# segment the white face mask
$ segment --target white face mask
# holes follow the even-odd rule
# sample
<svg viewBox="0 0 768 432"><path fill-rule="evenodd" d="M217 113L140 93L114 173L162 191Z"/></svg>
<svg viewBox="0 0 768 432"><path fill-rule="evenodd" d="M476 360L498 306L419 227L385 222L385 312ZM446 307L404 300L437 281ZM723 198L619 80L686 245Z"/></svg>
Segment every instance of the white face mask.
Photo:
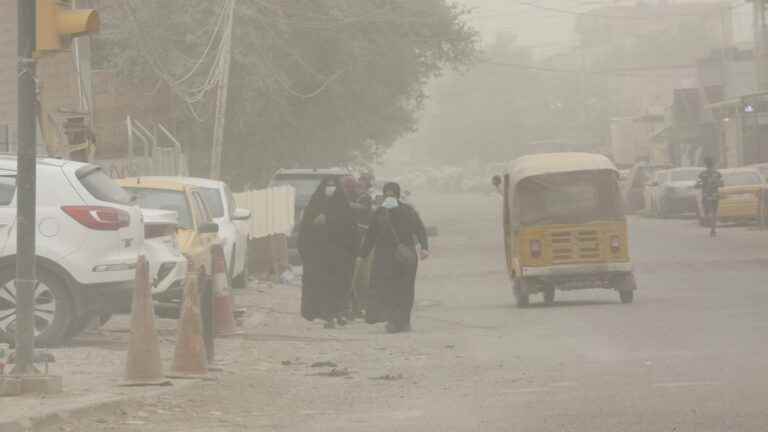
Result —
<svg viewBox="0 0 768 432"><path fill-rule="evenodd" d="M330 197L334 195L336 190L336 187L334 186L327 186L325 189L325 195L328 197Z"/></svg>
<svg viewBox="0 0 768 432"><path fill-rule="evenodd" d="M385 198L381 206L387 209L393 209L399 207L399 204L397 199L393 197L389 197Z"/></svg>

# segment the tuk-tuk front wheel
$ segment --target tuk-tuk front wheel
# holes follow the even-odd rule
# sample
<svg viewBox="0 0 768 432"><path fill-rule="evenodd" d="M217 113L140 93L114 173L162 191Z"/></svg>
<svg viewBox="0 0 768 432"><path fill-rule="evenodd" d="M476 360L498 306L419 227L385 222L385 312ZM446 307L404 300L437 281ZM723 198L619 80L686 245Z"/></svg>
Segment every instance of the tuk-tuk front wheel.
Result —
<svg viewBox="0 0 768 432"><path fill-rule="evenodd" d="M636 284L635 280L634 275L630 274L622 278L617 289L618 290L621 302L625 304L632 303L634 299L634 292L636 289Z"/></svg>
<svg viewBox="0 0 768 432"><path fill-rule="evenodd" d="M522 308L528 307L529 305L530 292L529 291L528 282L523 278L519 277L514 280L514 286L513 286L517 307Z"/></svg>

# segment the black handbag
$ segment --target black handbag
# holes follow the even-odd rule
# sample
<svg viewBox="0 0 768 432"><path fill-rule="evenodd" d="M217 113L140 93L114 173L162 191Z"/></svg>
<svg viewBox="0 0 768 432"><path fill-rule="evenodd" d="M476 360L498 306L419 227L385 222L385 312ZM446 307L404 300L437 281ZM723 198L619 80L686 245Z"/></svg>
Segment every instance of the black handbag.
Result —
<svg viewBox="0 0 768 432"><path fill-rule="evenodd" d="M402 243L394 228L388 213L387 217L387 221L391 231L393 234L397 244L394 254L395 261L407 268L415 268L418 262L418 258L414 247Z"/></svg>

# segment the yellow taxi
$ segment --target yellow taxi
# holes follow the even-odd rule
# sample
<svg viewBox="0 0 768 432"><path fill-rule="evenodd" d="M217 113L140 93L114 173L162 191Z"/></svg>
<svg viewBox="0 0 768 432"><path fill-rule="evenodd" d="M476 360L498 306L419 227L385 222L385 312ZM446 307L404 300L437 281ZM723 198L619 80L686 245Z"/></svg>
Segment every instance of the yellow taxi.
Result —
<svg viewBox="0 0 768 432"><path fill-rule="evenodd" d="M193 269L209 275L212 274L212 249L218 240L218 226L213 220L200 191L179 181L171 180L147 180L140 178L125 178L117 181L121 186L136 197L138 203L141 208L168 210L175 211L178 215L178 224L177 237L182 253L191 259Z"/></svg>
<svg viewBox="0 0 768 432"><path fill-rule="evenodd" d="M633 302L636 285L630 256L627 222L622 206L622 198L618 182L619 173L611 161L602 155L581 153L556 153L523 156L511 162L505 175L492 180L503 195L503 228L508 269L518 306L528 307L530 294L542 293L546 304L554 303L555 290L569 290L603 288L617 291L623 303Z"/></svg>
<svg viewBox="0 0 768 432"><path fill-rule="evenodd" d="M754 222L759 220L761 205L761 196L765 188L763 179L759 171L753 168L738 168L721 170L724 185L719 192L720 196L718 216L718 221L726 223L733 223ZM698 197L698 213L700 223L705 224L701 196Z"/></svg>

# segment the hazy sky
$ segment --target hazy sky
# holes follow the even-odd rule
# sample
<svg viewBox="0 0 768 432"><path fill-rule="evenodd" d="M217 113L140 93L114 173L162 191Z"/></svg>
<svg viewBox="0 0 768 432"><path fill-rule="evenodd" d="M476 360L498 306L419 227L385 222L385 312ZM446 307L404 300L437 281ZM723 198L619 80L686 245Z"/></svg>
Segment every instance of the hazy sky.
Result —
<svg viewBox="0 0 768 432"><path fill-rule="evenodd" d="M497 33L501 32L516 36L521 43L534 46L536 55L540 57L556 52L573 43L573 14L545 10L527 4L576 12L584 12L595 7L617 3L624 4L633 4L633 2L625 1L617 2L602 0L456 0L474 10L470 21L482 33L484 41L492 41ZM736 0L733 4L733 16L736 40L740 42L752 40L751 20L751 7L742 0Z"/></svg>

